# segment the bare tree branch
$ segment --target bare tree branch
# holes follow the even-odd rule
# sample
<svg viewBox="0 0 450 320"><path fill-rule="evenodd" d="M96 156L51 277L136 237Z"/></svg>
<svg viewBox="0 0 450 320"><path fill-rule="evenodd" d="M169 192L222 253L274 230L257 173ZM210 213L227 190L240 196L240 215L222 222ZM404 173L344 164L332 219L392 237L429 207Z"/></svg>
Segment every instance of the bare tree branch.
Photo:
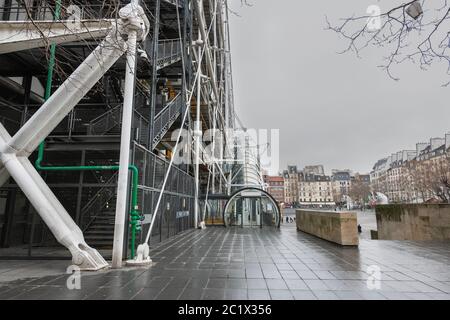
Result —
<svg viewBox="0 0 450 320"><path fill-rule="evenodd" d="M394 80L399 80L399 77L395 76L393 70L395 65L408 61L419 65L420 69L427 70L433 63L442 62L446 67L446 73L450 76L450 6L446 1L421 1L415 0L401 3L384 12L372 15L365 14L341 19L340 24L333 25L326 16L327 29L336 33L346 41L346 47L340 53L354 52L359 58L361 51L369 47L378 47L384 52L383 63L379 66ZM420 4L424 12L417 17L411 17L408 13L408 8L416 3ZM375 20L377 23L377 27L372 26ZM443 85L447 86L450 81Z"/></svg>

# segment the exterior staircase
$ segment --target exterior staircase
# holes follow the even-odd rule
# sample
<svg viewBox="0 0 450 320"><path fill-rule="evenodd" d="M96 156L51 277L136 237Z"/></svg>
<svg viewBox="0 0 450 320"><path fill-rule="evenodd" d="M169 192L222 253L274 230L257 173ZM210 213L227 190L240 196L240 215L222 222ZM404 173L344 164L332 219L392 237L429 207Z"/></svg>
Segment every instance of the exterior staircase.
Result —
<svg viewBox="0 0 450 320"><path fill-rule="evenodd" d="M181 61L182 57L182 49L179 37L176 39L166 39L158 41L158 50L157 67L156 65L158 71L164 68L177 62ZM147 54L150 60L152 56L151 51L152 45L147 45ZM150 62L152 65L153 63L151 60ZM152 42L149 39L148 41Z"/></svg>
<svg viewBox="0 0 450 320"><path fill-rule="evenodd" d="M88 128L88 135L104 135L113 133L118 135L120 132L120 126L122 115L122 106L123 105L119 104L98 117L90 121Z"/></svg>
<svg viewBox="0 0 450 320"><path fill-rule="evenodd" d="M114 232L115 210L115 200L114 202L114 206L107 209L99 214L92 223L89 227L84 233L86 242L90 245L97 248L112 248L113 242Z"/></svg>
<svg viewBox="0 0 450 320"><path fill-rule="evenodd" d="M168 103L166 107L165 107L155 116L154 125L154 138L152 142L152 148L155 148L169 130L178 117L182 114L183 107L183 103L181 94L178 94L173 100Z"/></svg>
<svg viewBox="0 0 450 320"><path fill-rule="evenodd" d="M113 189L105 187L100 189L82 209L83 225L83 231L87 243L95 247L112 247L114 230L115 210L116 201L115 200L115 193ZM106 183L108 184L116 182L118 175L117 171Z"/></svg>

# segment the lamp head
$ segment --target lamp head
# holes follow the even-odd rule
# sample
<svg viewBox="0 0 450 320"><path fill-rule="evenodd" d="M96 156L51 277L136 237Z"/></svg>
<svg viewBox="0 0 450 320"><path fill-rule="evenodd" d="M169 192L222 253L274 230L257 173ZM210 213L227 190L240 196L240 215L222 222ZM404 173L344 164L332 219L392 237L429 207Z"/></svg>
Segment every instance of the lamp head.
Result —
<svg viewBox="0 0 450 320"><path fill-rule="evenodd" d="M423 10L421 5L419 1L416 1L410 5L406 10L406 12L409 16L415 20L416 20L423 14Z"/></svg>

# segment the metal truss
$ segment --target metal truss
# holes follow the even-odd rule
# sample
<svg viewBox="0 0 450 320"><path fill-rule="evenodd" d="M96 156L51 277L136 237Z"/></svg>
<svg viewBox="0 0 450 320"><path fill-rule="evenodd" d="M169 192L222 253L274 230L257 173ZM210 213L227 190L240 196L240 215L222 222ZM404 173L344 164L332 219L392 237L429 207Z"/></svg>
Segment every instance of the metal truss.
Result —
<svg viewBox="0 0 450 320"><path fill-rule="evenodd" d="M59 242L70 250L74 264L85 270L98 270L109 265L97 251L86 244L81 230L75 223L27 158L123 54L128 52L127 58L134 59L136 41L144 39L149 31L149 23L141 7L133 2L120 10L120 18L115 23L109 24L109 31L106 37L99 45L59 88L19 130L12 138L1 124L0 126L0 183L4 183L11 176L22 190ZM41 46L43 42L36 31L24 33L15 38L13 42L3 39L0 43L0 52L8 52ZM67 34L61 26L70 23L66 21L65 23L48 25L48 34L53 40L62 43L75 40ZM128 99L124 102L130 106L124 106L124 118L130 117L126 110L132 109L133 90L128 90ZM122 156L120 175L124 176L123 167L127 161L125 174L128 174L128 166L129 148ZM134 75L129 75L135 71L127 68L127 82L129 87L134 88ZM22 21L22 29L33 30L33 22ZM122 135L127 137L131 134L126 132L129 126L123 126ZM101 35L106 29L98 30L98 24L96 29ZM124 199L118 197L118 202L122 203ZM129 35L125 41L123 35ZM121 190L119 180L119 195Z"/></svg>

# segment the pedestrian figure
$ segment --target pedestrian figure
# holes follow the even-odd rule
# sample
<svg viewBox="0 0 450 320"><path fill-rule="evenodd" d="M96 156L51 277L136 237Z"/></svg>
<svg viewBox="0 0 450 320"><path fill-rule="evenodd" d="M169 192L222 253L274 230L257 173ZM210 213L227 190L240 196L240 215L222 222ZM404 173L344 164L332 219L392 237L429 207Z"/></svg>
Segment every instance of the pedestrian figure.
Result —
<svg viewBox="0 0 450 320"><path fill-rule="evenodd" d="M360 224L358 224L358 233L362 233L362 228Z"/></svg>

